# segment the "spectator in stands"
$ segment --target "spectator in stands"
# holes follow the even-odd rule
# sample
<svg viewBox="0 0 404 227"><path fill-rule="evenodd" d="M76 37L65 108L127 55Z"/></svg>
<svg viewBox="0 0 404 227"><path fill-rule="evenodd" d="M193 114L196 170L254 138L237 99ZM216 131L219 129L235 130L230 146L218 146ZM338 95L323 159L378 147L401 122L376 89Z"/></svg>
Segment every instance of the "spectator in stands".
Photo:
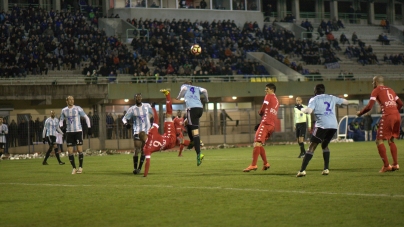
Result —
<svg viewBox="0 0 404 227"><path fill-rule="evenodd" d="M377 41L383 42L382 43L382 45L390 45L390 41L387 36L386 34L381 33L378 37Z"/></svg>
<svg viewBox="0 0 404 227"><path fill-rule="evenodd" d="M154 0L150 6L152 8L159 8L159 7L155 1Z"/></svg>
<svg viewBox="0 0 404 227"><path fill-rule="evenodd" d="M386 27L386 19L381 19L380 24L380 25L384 30Z"/></svg>
<svg viewBox="0 0 404 227"><path fill-rule="evenodd" d="M200 7L201 9L205 9L207 6L207 4L205 0L202 0L200 3Z"/></svg>
<svg viewBox="0 0 404 227"><path fill-rule="evenodd" d="M388 33L390 33L390 23L386 17L386 21L385 19L386 23L386 24L385 28Z"/></svg>
<svg viewBox="0 0 404 227"><path fill-rule="evenodd" d="M324 35L324 31L321 25L319 25L318 29L317 27L317 32L318 32L320 37L323 37ZM317 39L319 39L318 37Z"/></svg>
<svg viewBox="0 0 404 227"><path fill-rule="evenodd" d="M359 40L357 35L356 32L353 32L351 39L354 45L357 44L355 43L359 41L357 40Z"/></svg>
<svg viewBox="0 0 404 227"><path fill-rule="evenodd" d="M348 43L349 46L350 44L350 43L345 34L343 33L341 33L340 38L340 44L341 42L344 46L346 42L347 43Z"/></svg>

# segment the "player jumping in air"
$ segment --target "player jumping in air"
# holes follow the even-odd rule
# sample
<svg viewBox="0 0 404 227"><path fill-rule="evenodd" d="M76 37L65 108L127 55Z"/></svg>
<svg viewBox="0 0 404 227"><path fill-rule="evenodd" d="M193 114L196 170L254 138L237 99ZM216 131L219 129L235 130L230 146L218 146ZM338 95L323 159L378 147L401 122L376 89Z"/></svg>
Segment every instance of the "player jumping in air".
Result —
<svg viewBox="0 0 404 227"><path fill-rule="evenodd" d="M176 146L177 138L176 131L174 127L174 123L172 119L172 104L171 100L170 91L166 89L163 89L159 91L165 94L166 98L166 116L164 126L164 134L160 135L158 131L159 126L158 123L159 121L157 112L154 107L152 107L154 118L153 122L153 126L152 126L147 134L143 131L139 133L139 139L145 143L145 145L143 148L146 160L144 173L144 177L147 177L149 171L151 154L157 151L160 151L170 149Z"/></svg>

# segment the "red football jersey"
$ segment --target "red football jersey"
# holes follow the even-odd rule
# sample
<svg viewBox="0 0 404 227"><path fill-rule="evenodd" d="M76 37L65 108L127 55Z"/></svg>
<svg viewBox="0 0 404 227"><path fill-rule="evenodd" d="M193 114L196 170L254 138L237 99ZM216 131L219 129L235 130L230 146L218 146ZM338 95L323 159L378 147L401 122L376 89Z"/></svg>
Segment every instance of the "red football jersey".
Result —
<svg viewBox="0 0 404 227"><path fill-rule="evenodd" d="M149 155L154 152L173 148L176 144L176 137L172 130L173 124L172 122L165 122L165 133L162 135L159 134L158 129L157 127L152 127L149 131L147 136L147 140L143 148L145 155Z"/></svg>
<svg viewBox="0 0 404 227"><path fill-rule="evenodd" d="M184 119L181 117L177 117L179 116L175 117L173 121L174 123L175 130L178 132L180 132L184 131Z"/></svg>
<svg viewBox="0 0 404 227"><path fill-rule="evenodd" d="M277 98L275 94L267 94L265 97L264 101L261 108L259 112L259 115L263 117L262 118L261 123L268 124L266 125L271 125L275 126L275 122L277 121L277 114L279 106L279 103Z"/></svg>
<svg viewBox="0 0 404 227"><path fill-rule="evenodd" d="M396 114L400 112L398 112L396 100L399 99L395 92L390 88L385 86L378 86L372 91L371 95L370 100L376 100L379 104L381 107L382 113L387 115L392 114Z"/></svg>

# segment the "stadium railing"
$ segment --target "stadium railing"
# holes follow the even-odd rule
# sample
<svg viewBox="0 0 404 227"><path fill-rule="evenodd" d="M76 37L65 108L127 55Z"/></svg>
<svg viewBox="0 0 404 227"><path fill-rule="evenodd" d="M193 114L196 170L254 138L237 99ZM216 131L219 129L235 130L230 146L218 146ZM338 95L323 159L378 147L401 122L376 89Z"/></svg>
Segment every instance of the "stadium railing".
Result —
<svg viewBox="0 0 404 227"><path fill-rule="evenodd" d="M6 78L0 78L0 84L4 86L11 85L51 85L96 84L121 83L121 84L130 83L182 83L189 80L196 82L211 82L215 83L240 82L279 82L277 76L267 75L201 75L203 76L186 75L148 76L141 76L135 77L128 74L120 74L116 77L108 77L100 76L96 77L78 76L73 75L61 75L53 76L49 75L45 76L39 76L31 75L26 77ZM380 75L380 73L374 74L355 74L353 77L348 75L346 79L342 79L338 74L326 74L304 75L306 77L306 81L315 81L320 80L325 81L342 80L371 81L374 76ZM389 80L404 80L404 74L384 74L384 77Z"/></svg>

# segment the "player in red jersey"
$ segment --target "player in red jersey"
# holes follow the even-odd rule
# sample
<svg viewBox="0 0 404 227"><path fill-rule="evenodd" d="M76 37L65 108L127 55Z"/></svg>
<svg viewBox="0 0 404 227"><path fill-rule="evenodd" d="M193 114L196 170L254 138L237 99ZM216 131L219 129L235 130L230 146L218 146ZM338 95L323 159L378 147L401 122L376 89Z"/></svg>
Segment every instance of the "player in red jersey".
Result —
<svg viewBox="0 0 404 227"><path fill-rule="evenodd" d="M170 149L176 146L177 139L173 121L172 118L172 106L170 93L168 89L163 89L159 91L164 93L166 97L166 116L164 126L164 134L160 135L158 131L159 126L158 123L159 121L157 112L154 107L152 107L154 120L153 125L147 134L143 131L139 133L139 137L145 144L143 148L146 160L144 175L144 177L147 177L150 165L151 154L157 151L165 150Z"/></svg>
<svg viewBox="0 0 404 227"><path fill-rule="evenodd" d="M272 83L266 84L265 91L266 95L264 101L260 110L259 114L262 118L261 122L257 129L255 136L254 142L253 157L252 164L242 171L245 172L249 172L252 170L257 170L257 166L258 156L262 156L261 157L264 163L262 170L266 170L270 168L270 165L267 160L265 150L263 146L262 146L265 141L271 136L275 129L275 123L277 119L277 112L279 107L279 103L277 98L275 94L276 90L276 86Z"/></svg>
<svg viewBox="0 0 404 227"><path fill-rule="evenodd" d="M382 168L379 172L383 172L399 170L398 160L397 153L397 148L394 142L394 138L398 138L400 131L400 124L401 118L399 112L403 105L402 101L399 98L396 94L391 88L384 86L384 78L381 76L374 76L372 84L374 88L371 94L370 100L367 106L362 110L357 112L357 116L361 116L371 110L376 101L378 102L381 108L382 112L382 116L379 122L379 126L377 132L376 138L376 142L379 154L384 164ZM393 157L393 166L390 165L386 154L386 149L384 144L384 140L388 140L392 157Z"/></svg>
<svg viewBox="0 0 404 227"><path fill-rule="evenodd" d="M181 110L179 110L177 111L177 115L173 120L175 129L177 137L177 145L181 146L180 147L179 153L178 156L181 157L182 157L182 152L184 148L184 146L188 146L190 142L189 140L185 140L183 135L183 131L185 131L184 124L184 117L183 119Z"/></svg>

